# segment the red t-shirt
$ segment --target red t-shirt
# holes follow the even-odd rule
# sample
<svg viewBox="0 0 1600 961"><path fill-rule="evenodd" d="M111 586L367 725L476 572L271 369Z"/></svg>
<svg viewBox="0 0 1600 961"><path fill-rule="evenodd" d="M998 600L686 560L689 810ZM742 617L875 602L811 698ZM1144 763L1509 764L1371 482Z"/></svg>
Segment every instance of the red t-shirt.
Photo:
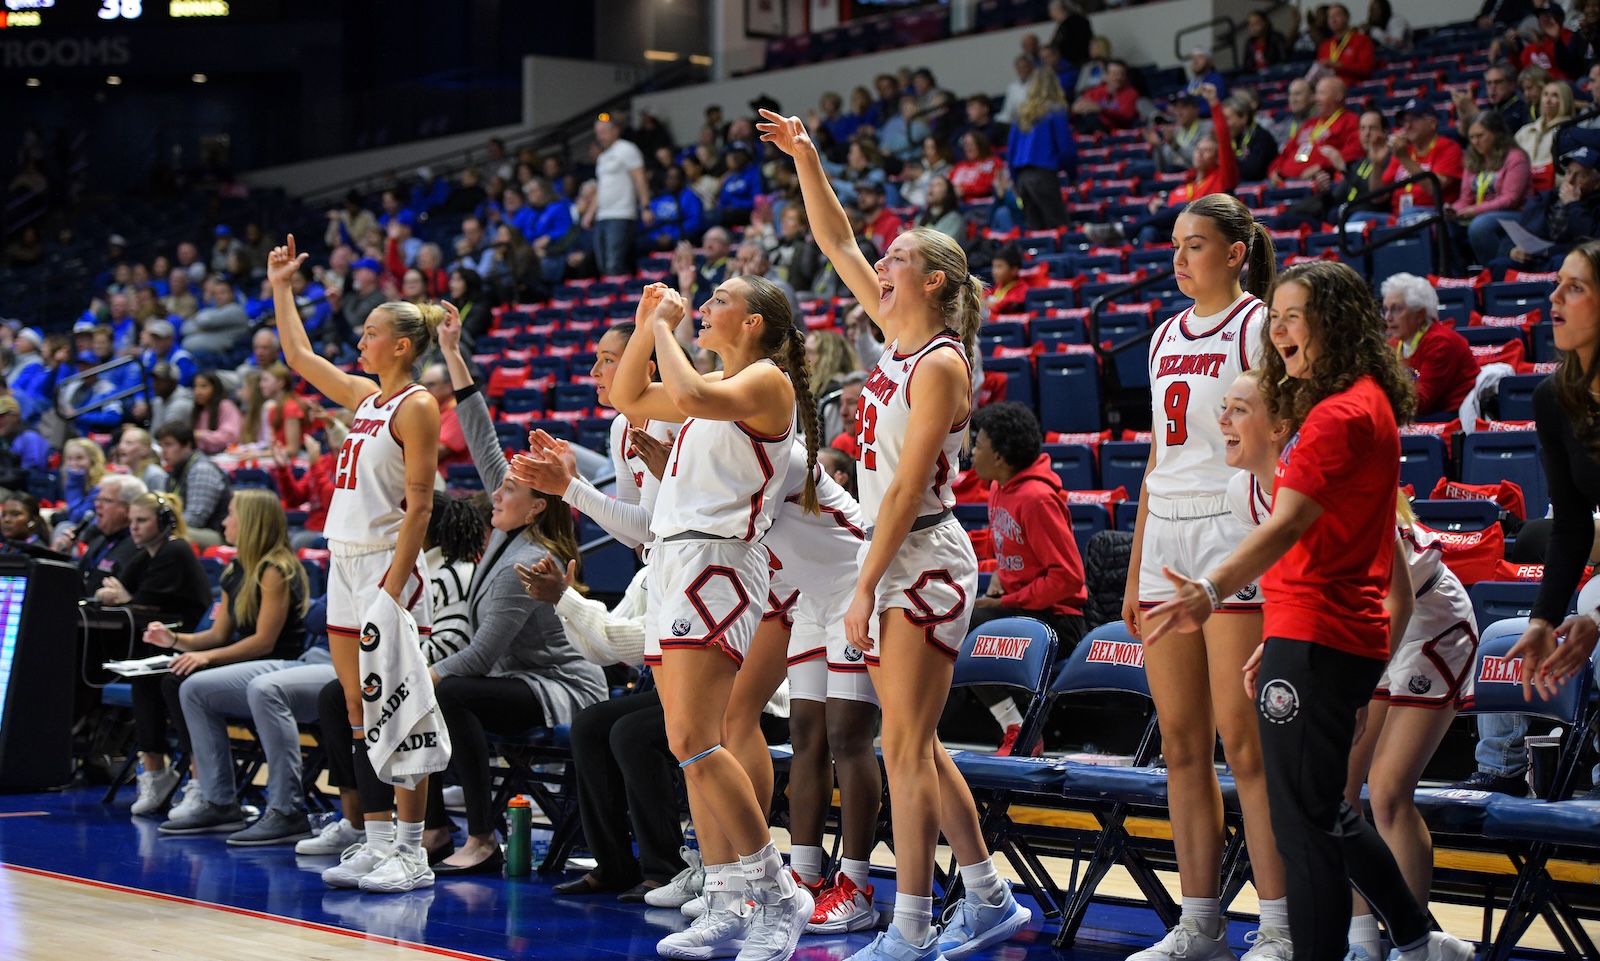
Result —
<svg viewBox="0 0 1600 961"><path fill-rule="evenodd" d="M1328 118L1314 116L1301 123L1295 137L1291 138L1268 169L1287 180L1313 176L1316 169L1328 169L1329 161L1320 151L1321 146L1333 146L1349 164L1357 162L1365 153L1360 141L1358 115L1342 108Z"/></svg>
<svg viewBox="0 0 1600 961"><path fill-rule="evenodd" d="M1448 136L1437 135L1425 153L1416 153L1415 147L1407 147L1413 154L1419 166L1440 176L1454 178L1455 184L1445 191L1445 204L1453 203L1459 194L1460 183L1464 175L1464 155L1460 146ZM1410 193L1417 208L1430 206L1433 202L1430 184L1417 183L1391 194L1392 209L1398 215L1402 197ZM1392 155L1383 176L1384 183L1392 183L1410 176L1401 165L1397 156Z"/></svg>
<svg viewBox="0 0 1600 961"><path fill-rule="evenodd" d="M1328 61L1333 63L1336 74L1348 85L1353 85L1369 79L1376 67L1376 48L1370 37L1361 31L1351 28L1342 37L1325 39L1317 50L1316 57L1318 62Z"/></svg>
<svg viewBox="0 0 1600 961"><path fill-rule="evenodd" d="M949 175L950 182L955 188L961 200L966 201L992 197L994 176L1001 164L999 157L992 156L971 161L964 160L956 164Z"/></svg>
<svg viewBox="0 0 1600 961"><path fill-rule="evenodd" d="M441 411L441 421L439 445L439 471L443 476L449 466L472 463L471 455L461 427L456 407L453 403L448 409Z"/></svg>
<svg viewBox="0 0 1600 961"><path fill-rule="evenodd" d="M1324 510L1295 545L1262 578L1265 636L1309 641L1362 657L1388 658L1388 617L1383 606L1390 584L1395 536L1394 507L1399 481L1400 450L1396 423L1388 399L1372 377L1361 377L1351 388L1318 402L1284 450L1275 472L1275 490L1292 489L1314 500Z"/></svg>

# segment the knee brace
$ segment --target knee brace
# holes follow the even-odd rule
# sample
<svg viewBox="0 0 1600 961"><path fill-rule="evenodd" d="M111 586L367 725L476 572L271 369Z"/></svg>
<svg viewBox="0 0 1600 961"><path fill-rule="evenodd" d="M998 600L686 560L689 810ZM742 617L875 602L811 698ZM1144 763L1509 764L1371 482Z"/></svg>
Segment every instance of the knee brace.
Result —
<svg viewBox="0 0 1600 961"><path fill-rule="evenodd" d="M723 749L722 745L718 744L684 761L680 762L680 769L686 768L690 765L705 758L714 753Z"/></svg>

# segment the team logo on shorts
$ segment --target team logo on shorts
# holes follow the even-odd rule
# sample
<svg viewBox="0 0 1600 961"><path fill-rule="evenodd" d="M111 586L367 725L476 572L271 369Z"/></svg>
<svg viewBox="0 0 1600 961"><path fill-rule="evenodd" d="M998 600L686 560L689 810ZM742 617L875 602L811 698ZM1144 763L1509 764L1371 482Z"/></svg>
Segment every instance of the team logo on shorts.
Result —
<svg viewBox="0 0 1600 961"><path fill-rule="evenodd" d="M1255 583L1251 583L1240 589L1235 593L1235 597L1242 602L1249 602L1253 601L1257 598L1259 590Z"/></svg>
<svg viewBox="0 0 1600 961"><path fill-rule="evenodd" d="M685 637L690 631L691 625L688 619L679 618L673 621L670 629L673 636L678 637Z"/></svg>
<svg viewBox="0 0 1600 961"><path fill-rule="evenodd" d="M380 643L381 638L378 626L372 622L367 622L362 629L359 644L362 651L371 652L376 650Z"/></svg>
<svg viewBox="0 0 1600 961"><path fill-rule="evenodd" d="M1430 691L1432 684L1431 679L1426 676L1418 674L1411 677L1408 682L1408 688L1411 693L1415 695L1425 695Z"/></svg>
<svg viewBox="0 0 1600 961"><path fill-rule="evenodd" d="M854 663L862 661L864 656L862 651L855 647L847 644L844 649L843 654L846 661Z"/></svg>
<svg viewBox="0 0 1600 961"><path fill-rule="evenodd" d="M362 698L368 702L377 702L382 696L383 691L381 677L375 672L368 674L362 682Z"/></svg>
<svg viewBox="0 0 1600 961"><path fill-rule="evenodd" d="M1280 679L1274 679L1266 684L1261 690L1258 703L1261 713L1270 721L1277 724L1287 724L1297 716L1300 704L1297 691L1290 682Z"/></svg>

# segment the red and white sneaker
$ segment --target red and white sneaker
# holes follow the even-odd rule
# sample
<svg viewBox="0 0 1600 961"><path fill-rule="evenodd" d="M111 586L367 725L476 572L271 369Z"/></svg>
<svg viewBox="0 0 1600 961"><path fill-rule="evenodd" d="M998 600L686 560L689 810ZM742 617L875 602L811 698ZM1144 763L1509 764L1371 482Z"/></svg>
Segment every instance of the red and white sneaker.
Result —
<svg viewBox="0 0 1600 961"><path fill-rule="evenodd" d="M1010 756L1015 749L1021 726L1013 724L1006 727L1003 740L995 753L996 756ZM1030 756L1037 757L1042 755L1043 746L1042 741L1034 744L1029 752Z"/></svg>
<svg viewBox="0 0 1600 961"><path fill-rule="evenodd" d="M811 894L814 901L821 896L822 892L828 887L825 877L814 884L805 882L792 867L786 868L797 887L803 888Z"/></svg>
<svg viewBox="0 0 1600 961"><path fill-rule="evenodd" d="M835 934L869 930L877 925L877 912L873 904L873 887L859 888L843 873L838 873L817 899L813 914L805 929L807 933Z"/></svg>

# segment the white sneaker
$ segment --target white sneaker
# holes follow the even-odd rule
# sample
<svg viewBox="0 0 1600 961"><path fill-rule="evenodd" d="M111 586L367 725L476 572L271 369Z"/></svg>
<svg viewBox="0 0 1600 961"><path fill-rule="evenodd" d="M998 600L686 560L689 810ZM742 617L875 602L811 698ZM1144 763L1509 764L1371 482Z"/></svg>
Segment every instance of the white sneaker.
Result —
<svg viewBox="0 0 1600 961"><path fill-rule="evenodd" d="M359 879L359 887L365 893L399 893L430 887L434 884L435 876L429 864L426 851L408 844L396 843L391 852L368 873Z"/></svg>
<svg viewBox="0 0 1600 961"><path fill-rule="evenodd" d="M1425 955L1426 961L1472 961L1475 956L1475 949L1472 944L1442 932L1435 931L1430 934ZM1390 955L1391 961L1405 957L1398 949L1393 949Z"/></svg>
<svg viewBox="0 0 1600 961"><path fill-rule="evenodd" d="M814 899L806 886L781 875L773 882L751 886L753 909L745 942L738 955L739 961L788 961L794 954L800 936L811 919L815 906Z"/></svg>
<svg viewBox="0 0 1600 961"><path fill-rule="evenodd" d="M178 785L180 777L170 766L154 772L146 771L140 773L137 778L137 797L129 812L133 815L141 816L153 813L165 805Z"/></svg>
<svg viewBox="0 0 1600 961"><path fill-rule="evenodd" d="M443 804L447 810L464 810L465 806L464 788L460 785L448 785L443 790Z"/></svg>
<svg viewBox="0 0 1600 961"><path fill-rule="evenodd" d="M648 906L665 908L678 908L699 896L704 886L705 874L700 851L682 846L680 852L687 866L671 879L670 883L646 892L644 899Z"/></svg>
<svg viewBox="0 0 1600 961"><path fill-rule="evenodd" d="M1245 935L1245 942L1251 946L1241 957L1241 961L1292 961L1293 953L1293 945L1288 932L1264 926Z"/></svg>
<svg viewBox="0 0 1600 961"><path fill-rule="evenodd" d="M1183 917L1162 940L1150 948L1131 955L1126 961L1235 961L1235 956L1226 944L1226 924L1219 924L1219 934L1212 938L1202 932L1196 919Z"/></svg>
<svg viewBox="0 0 1600 961"><path fill-rule="evenodd" d="M707 907L705 898L703 894L692 898L679 908L681 914L685 917L693 919L701 917L706 913Z"/></svg>
<svg viewBox="0 0 1600 961"><path fill-rule="evenodd" d="M335 855L340 854L352 846L362 844L365 840L365 832L350 825L348 821L341 817L329 822L315 836L296 842L295 851L297 855Z"/></svg>
<svg viewBox="0 0 1600 961"><path fill-rule="evenodd" d="M339 863L323 871L321 876L324 883L337 888L359 888L361 878L376 868L386 855L370 844L362 842L350 846L341 853Z"/></svg>
<svg viewBox="0 0 1600 961"><path fill-rule="evenodd" d="M707 959L733 957L741 953L749 930L750 916L749 906L740 901L736 906L706 911L696 918L686 930L662 938L657 945L658 954L664 958L683 959L687 961L703 961Z"/></svg>
<svg viewBox="0 0 1600 961"><path fill-rule="evenodd" d="M874 889L870 884L864 889L857 888L850 878L840 872L816 900L812 917L806 927L807 933L837 934L867 930L876 926L878 918L873 902Z"/></svg>
<svg viewBox="0 0 1600 961"><path fill-rule="evenodd" d="M203 794L197 779L191 778L180 786L174 795L168 814L168 820L182 820L194 815L205 801Z"/></svg>

